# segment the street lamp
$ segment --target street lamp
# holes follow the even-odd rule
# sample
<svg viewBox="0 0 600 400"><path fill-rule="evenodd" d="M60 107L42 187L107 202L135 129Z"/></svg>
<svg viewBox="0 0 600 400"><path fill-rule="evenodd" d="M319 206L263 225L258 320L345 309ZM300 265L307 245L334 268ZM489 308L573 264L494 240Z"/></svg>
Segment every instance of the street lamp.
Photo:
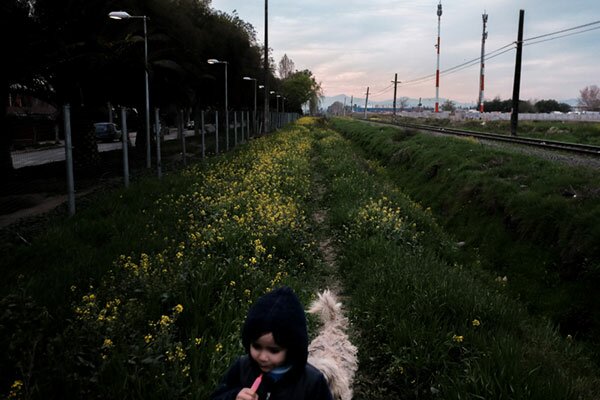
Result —
<svg viewBox="0 0 600 400"><path fill-rule="evenodd" d="M226 147L229 151L229 123L228 100L228 80L227 73L228 61L220 61L216 59L208 59L207 62L209 64L225 64L225 116L226 122L225 120L226 128Z"/></svg>
<svg viewBox="0 0 600 400"><path fill-rule="evenodd" d="M145 82L145 110L146 132L146 167L151 169L151 157L150 134L150 126L149 103L149 93L148 70L148 59L147 36L147 16L133 16L124 11L113 11L108 14L109 18L118 20L127 19L143 19L144 41L144 60Z"/></svg>
<svg viewBox="0 0 600 400"><path fill-rule="evenodd" d="M254 128L256 131L256 124L257 104L257 79L246 76L242 79L245 80L250 81L254 81L254 111L253 116Z"/></svg>

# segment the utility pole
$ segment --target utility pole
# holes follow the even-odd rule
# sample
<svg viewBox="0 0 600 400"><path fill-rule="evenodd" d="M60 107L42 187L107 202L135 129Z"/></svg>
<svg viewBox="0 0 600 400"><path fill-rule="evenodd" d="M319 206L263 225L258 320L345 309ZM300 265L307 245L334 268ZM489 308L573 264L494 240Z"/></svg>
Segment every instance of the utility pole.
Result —
<svg viewBox="0 0 600 400"><path fill-rule="evenodd" d="M346 97L344 97L343 111L342 114L345 118L346 110Z"/></svg>
<svg viewBox="0 0 600 400"><path fill-rule="evenodd" d="M398 81L397 74L396 72L395 75L394 81L391 82L394 83L394 89L393 108L393 117L397 116L396 115L396 107L397 89L397 84L401 82Z"/></svg>
<svg viewBox="0 0 600 400"><path fill-rule="evenodd" d="M351 117L353 114L353 95L351 95L350 108L351 106Z"/></svg>
<svg viewBox="0 0 600 400"><path fill-rule="evenodd" d="M368 103L369 91L369 87L367 87L366 98L365 103L364 118L367 119L367 109Z"/></svg>
<svg viewBox="0 0 600 400"><path fill-rule="evenodd" d="M524 10L520 10L519 17L519 22L516 57L515 70L513 88L511 123L511 136L517 136L518 117L519 107L520 86L521 74L522 51L523 37L524 14Z"/></svg>
<svg viewBox="0 0 600 400"><path fill-rule="evenodd" d="M268 0L265 0L265 29L264 52L264 62L263 66L264 70L264 94L265 92L264 101L264 132L265 134L269 132L269 67L269 58L268 35Z"/></svg>
<svg viewBox="0 0 600 400"><path fill-rule="evenodd" d="M486 26L487 24L488 16L484 10L484 14L482 14L483 24L482 42L481 49L480 75L479 103L479 109L480 113L484 113L484 81L485 59L485 42L487 38Z"/></svg>
<svg viewBox="0 0 600 400"><path fill-rule="evenodd" d="M436 48L437 54L436 82L436 96L435 109L435 113L439 113L439 93L440 71L439 73L440 65L440 40L442 8L441 0L440 1L437 8L438 24L438 32Z"/></svg>

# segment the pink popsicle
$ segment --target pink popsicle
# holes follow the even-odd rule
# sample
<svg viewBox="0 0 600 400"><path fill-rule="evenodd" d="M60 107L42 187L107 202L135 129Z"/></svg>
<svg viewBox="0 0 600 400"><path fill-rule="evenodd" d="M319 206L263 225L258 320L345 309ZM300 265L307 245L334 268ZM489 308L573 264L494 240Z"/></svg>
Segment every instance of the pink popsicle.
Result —
<svg viewBox="0 0 600 400"><path fill-rule="evenodd" d="M261 383L263 375L261 373L256 379L253 384L252 383L251 390L255 393Z"/></svg>

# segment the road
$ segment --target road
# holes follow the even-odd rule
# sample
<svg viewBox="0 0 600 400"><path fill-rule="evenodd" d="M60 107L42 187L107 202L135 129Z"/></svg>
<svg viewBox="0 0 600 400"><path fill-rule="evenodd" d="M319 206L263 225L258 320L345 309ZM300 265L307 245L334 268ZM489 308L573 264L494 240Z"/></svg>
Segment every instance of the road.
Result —
<svg viewBox="0 0 600 400"><path fill-rule="evenodd" d="M64 142L61 141L62 145L50 148L35 150L15 151L11 153L14 168L16 169L30 166L41 165L53 162L64 161L66 156L65 153ZM103 143L98 142L98 151L103 152L115 150L120 150L122 147L122 142ZM164 140L175 140L177 137L177 133L176 129L171 129L169 133L164 136ZM130 132L129 136L132 143L135 143L136 136L136 132ZM194 131L189 130L184 132L186 136L193 135Z"/></svg>

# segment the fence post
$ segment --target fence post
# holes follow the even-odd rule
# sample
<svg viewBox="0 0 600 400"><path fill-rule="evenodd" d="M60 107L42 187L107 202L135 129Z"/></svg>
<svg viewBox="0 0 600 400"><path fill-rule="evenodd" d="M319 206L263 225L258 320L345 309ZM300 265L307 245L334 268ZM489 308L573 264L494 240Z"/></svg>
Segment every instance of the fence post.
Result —
<svg viewBox="0 0 600 400"><path fill-rule="evenodd" d="M186 146L185 133L183 128L184 124L184 117L183 110L179 110L178 127L178 132L180 136L182 154L182 158L183 164L185 167L187 164Z"/></svg>
<svg viewBox="0 0 600 400"><path fill-rule="evenodd" d="M201 110L201 134L202 158L203 160L205 157L205 127L204 110Z"/></svg>
<svg viewBox="0 0 600 400"><path fill-rule="evenodd" d="M247 111L246 114L246 139L244 139L249 141L250 137L250 111Z"/></svg>
<svg viewBox="0 0 600 400"><path fill-rule="evenodd" d="M234 111L234 146L237 147L238 127L237 124L237 113L238 112Z"/></svg>
<svg viewBox="0 0 600 400"><path fill-rule="evenodd" d="M219 153L219 124L218 111L215 111L215 155L218 155Z"/></svg>
<svg viewBox="0 0 600 400"><path fill-rule="evenodd" d="M73 216L75 213L75 197L74 178L73 167L72 146L71 133L70 110L70 105L68 104L63 106L64 127L65 135L65 152L67 175L68 199L68 206L69 216Z"/></svg>
<svg viewBox="0 0 600 400"><path fill-rule="evenodd" d="M156 141L156 153L157 173L158 179L162 178L162 173L161 150L161 135L162 127L160 123L159 114L159 108L155 108L155 119Z"/></svg>
<svg viewBox="0 0 600 400"><path fill-rule="evenodd" d="M129 139L127 127L127 111L125 107L121 107L121 120L122 142L123 169L124 185L127 189L129 186L129 172L128 149L128 145Z"/></svg>

